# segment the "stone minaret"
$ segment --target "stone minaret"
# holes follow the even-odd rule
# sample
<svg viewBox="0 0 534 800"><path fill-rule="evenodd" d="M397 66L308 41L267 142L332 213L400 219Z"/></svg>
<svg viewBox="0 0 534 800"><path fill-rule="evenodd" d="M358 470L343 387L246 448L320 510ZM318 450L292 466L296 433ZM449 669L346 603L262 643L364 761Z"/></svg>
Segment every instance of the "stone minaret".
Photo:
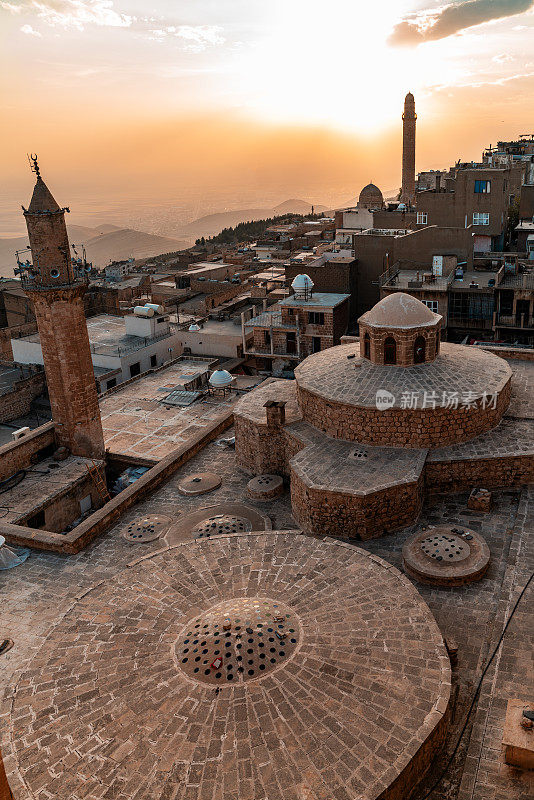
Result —
<svg viewBox="0 0 534 800"><path fill-rule="evenodd" d="M415 154L416 124L417 116L415 112L415 105L414 96L409 92L405 98L403 118L403 148L402 171L402 184L400 200L407 204L414 204L415 200Z"/></svg>
<svg viewBox="0 0 534 800"><path fill-rule="evenodd" d="M26 221L33 264L18 264L23 287L33 303L41 344L53 419L56 425L57 443L66 447L75 455L99 459L103 458L105 450L98 400L83 302L87 281L84 265L72 264L64 215L69 209L59 207L40 175L37 160L33 157L33 171L38 175L28 210L23 208Z"/></svg>

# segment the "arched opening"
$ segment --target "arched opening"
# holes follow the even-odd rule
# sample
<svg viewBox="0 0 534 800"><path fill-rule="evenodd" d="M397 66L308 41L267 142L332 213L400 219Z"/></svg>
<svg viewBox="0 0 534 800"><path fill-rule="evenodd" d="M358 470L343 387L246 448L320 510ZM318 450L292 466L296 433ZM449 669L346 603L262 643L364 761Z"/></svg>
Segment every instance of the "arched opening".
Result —
<svg viewBox="0 0 534 800"><path fill-rule="evenodd" d="M364 357L368 359L370 359L370 337L367 331L364 336Z"/></svg>
<svg viewBox="0 0 534 800"><path fill-rule="evenodd" d="M393 337L389 337L385 339L384 348L384 364L392 365L396 364L396 342Z"/></svg>
<svg viewBox="0 0 534 800"><path fill-rule="evenodd" d="M424 336L418 336L415 341L414 346L414 363L419 364L424 363L425 359L426 347L426 342Z"/></svg>
<svg viewBox="0 0 534 800"><path fill-rule="evenodd" d="M439 353L440 347L440 333L439 329L436 333L435 348L435 353L436 357Z"/></svg>

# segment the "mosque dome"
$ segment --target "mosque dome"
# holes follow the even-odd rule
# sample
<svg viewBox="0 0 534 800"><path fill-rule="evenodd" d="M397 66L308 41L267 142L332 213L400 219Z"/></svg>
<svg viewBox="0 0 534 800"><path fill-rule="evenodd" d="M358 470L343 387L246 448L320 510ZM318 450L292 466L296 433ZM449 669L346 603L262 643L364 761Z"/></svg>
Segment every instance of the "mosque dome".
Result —
<svg viewBox="0 0 534 800"><path fill-rule="evenodd" d="M384 199L381 191L375 184L371 183L363 188L360 193L358 202L358 206L364 208L382 208L384 204Z"/></svg>
<svg viewBox="0 0 534 800"><path fill-rule="evenodd" d="M374 307L359 318L358 322L372 327L395 328L435 327L442 319L440 315L434 313L423 303L413 296L402 292L395 292L381 299Z"/></svg>
<svg viewBox="0 0 534 800"><path fill-rule="evenodd" d="M209 379L209 383L212 388L219 389L227 388L232 383L234 379L232 375L226 370L219 369L214 371L211 375Z"/></svg>

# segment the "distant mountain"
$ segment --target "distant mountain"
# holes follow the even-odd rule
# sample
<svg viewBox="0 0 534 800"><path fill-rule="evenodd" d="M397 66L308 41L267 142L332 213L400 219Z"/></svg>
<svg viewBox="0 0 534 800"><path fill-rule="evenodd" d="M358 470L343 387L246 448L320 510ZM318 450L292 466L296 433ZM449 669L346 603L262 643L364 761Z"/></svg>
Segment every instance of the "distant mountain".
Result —
<svg viewBox="0 0 534 800"><path fill-rule="evenodd" d="M265 219L289 213L304 214L311 214L312 204L298 199L291 199L281 203L273 208L250 208L212 214L200 217L182 228L180 234L188 238L196 239L202 237L208 238L218 234L225 228L234 227L240 223ZM327 210L326 206L318 205L313 208L317 214Z"/></svg>
<svg viewBox="0 0 534 800"><path fill-rule="evenodd" d="M103 267L111 260L119 260L131 257L136 258L143 258L183 249L189 246L189 242L142 232L132 229L116 228L108 232L101 232L84 242L88 259L97 267Z"/></svg>
<svg viewBox="0 0 534 800"><path fill-rule="evenodd" d="M129 258L144 258L168 252L179 250L189 246L190 242L146 233L131 229L125 229L112 225L103 225L93 228L76 225L68 225L68 233L71 244L85 246L88 259L97 267L103 267L111 260L117 260ZM0 276L13 277L13 270L16 265L15 256L15 251L23 249L28 246L28 237L0 238Z"/></svg>
<svg viewBox="0 0 534 800"><path fill-rule="evenodd" d="M319 214L326 211L327 207L323 205L313 205L308 202L297 199L291 199L283 202L274 207L272 210L276 215L281 215L289 213L295 213L305 215L310 214L313 208L315 213Z"/></svg>

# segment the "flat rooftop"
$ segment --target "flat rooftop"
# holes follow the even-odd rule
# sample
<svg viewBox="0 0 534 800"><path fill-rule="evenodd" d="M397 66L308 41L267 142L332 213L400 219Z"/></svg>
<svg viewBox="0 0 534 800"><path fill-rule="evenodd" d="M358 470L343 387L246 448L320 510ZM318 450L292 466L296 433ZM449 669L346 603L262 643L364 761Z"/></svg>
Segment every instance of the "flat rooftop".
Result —
<svg viewBox="0 0 534 800"><path fill-rule="evenodd" d="M423 275L431 272L430 266L427 270L421 269L402 269L397 273L391 276L383 285L384 287L398 289L424 289L434 291L447 291L453 276L443 277L436 277L431 281L424 281Z"/></svg>
<svg viewBox="0 0 534 800"><path fill-rule="evenodd" d="M205 370L210 362L199 360L184 360L153 373L146 374L100 398L100 408L106 448L112 452L133 457L139 457L157 462L213 421L218 416L232 408L238 398L233 392L225 397L204 395L188 406L166 405L164 401L174 388L179 390L186 382Z"/></svg>
<svg viewBox="0 0 534 800"><path fill-rule="evenodd" d="M28 377L28 371L15 366L6 366L0 365L0 396L11 392L15 384L26 377Z"/></svg>
<svg viewBox="0 0 534 800"><path fill-rule="evenodd" d="M88 476L88 466L92 466L91 460L76 456L70 456L62 462L56 462L50 457L25 470L25 476L18 484L2 493L2 505L6 511L2 517L3 522L15 523L55 501L59 501L62 495L69 491L77 484L87 480Z"/></svg>
<svg viewBox="0 0 534 800"><path fill-rule="evenodd" d="M150 340L144 337L125 334L125 317L103 314L87 318L87 328L92 352L96 354L114 356L144 348ZM24 341L40 343L39 333L20 338Z"/></svg>
<svg viewBox="0 0 534 800"><path fill-rule="evenodd" d="M463 278L454 278L451 283L451 289L458 289L456 288L464 289L469 288L469 286L472 281L478 284L479 288L492 288L489 284L489 280L497 281L497 272L493 271L480 271L464 271Z"/></svg>
<svg viewBox="0 0 534 800"><path fill-rule="evenodd" d="M280 301L278 305L281 306L304 307L316 307L333 308L350 298L350 294L313 292L309 299L298 298L293 295Z"/></svg>

